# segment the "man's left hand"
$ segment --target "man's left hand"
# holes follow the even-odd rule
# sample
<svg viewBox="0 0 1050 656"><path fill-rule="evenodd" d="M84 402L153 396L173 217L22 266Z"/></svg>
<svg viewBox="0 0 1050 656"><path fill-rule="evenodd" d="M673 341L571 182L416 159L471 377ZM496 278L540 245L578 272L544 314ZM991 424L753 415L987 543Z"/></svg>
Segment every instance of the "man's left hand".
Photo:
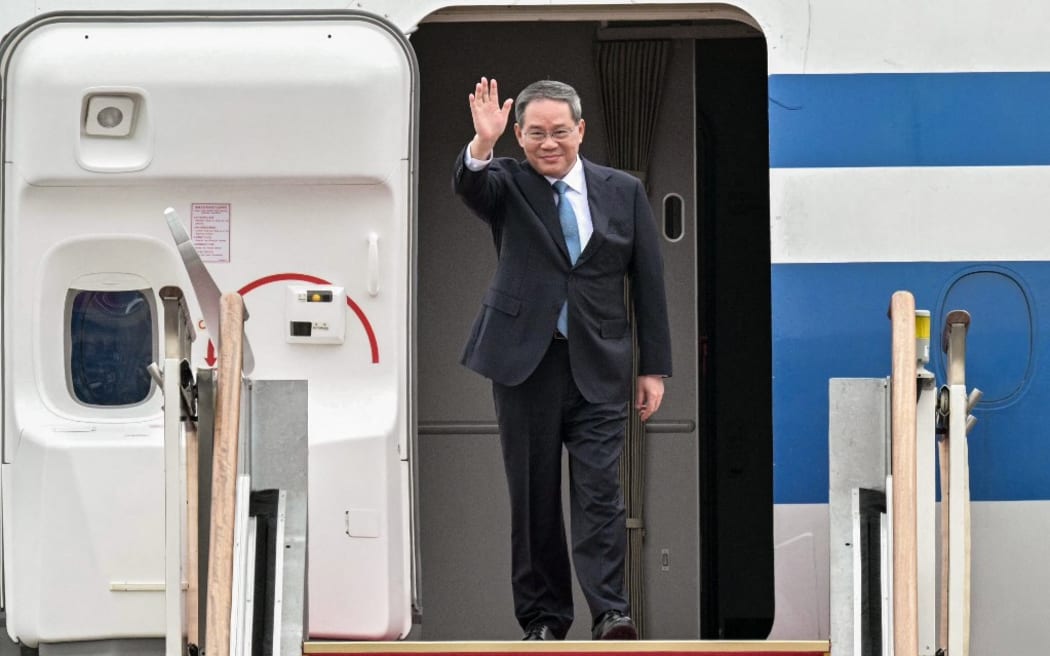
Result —
<svg viewBox="0 0 1050 656"><path fill-rule="evenodd" d="M643 375L637 377L635 406L643 422L647 421L659 409L664 393L664 382L662 376L654 375Z"/></svg>

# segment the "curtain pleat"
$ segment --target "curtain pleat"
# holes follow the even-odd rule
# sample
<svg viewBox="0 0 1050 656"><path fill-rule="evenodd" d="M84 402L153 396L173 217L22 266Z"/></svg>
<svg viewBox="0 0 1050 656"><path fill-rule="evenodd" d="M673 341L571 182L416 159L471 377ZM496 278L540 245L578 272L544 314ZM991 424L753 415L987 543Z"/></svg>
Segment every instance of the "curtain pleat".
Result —
<svg viewBox="0 0 1050 656"><path fill-rule="evenodd" d="M606 125L606 141L609 165L632 172L646 181L651 160L653 136L659 112L664 77L670 52L670 42L665 40L646 41L604 41L598 43L597 65Z"/></svg>
<svg viewBox="0 0 1050 656"><path fill-rule="evenodd" d="M651 162L653 137L658 116L664 76L670 51L670 41L598 41L597 64L606 128L606 137L609 165L632 173L648 186L648 170ZM626 568L626 582L632 615L641 636L645 637L646 625L643 571L645 451L645 427L634 407L632 397L624 450L620 465L620 477L627 517L628 545ZM633 317L633 306L628 288L627 297L628 305ZM635 336L635 354L634 371L637 375L637 344Z"/></svg>

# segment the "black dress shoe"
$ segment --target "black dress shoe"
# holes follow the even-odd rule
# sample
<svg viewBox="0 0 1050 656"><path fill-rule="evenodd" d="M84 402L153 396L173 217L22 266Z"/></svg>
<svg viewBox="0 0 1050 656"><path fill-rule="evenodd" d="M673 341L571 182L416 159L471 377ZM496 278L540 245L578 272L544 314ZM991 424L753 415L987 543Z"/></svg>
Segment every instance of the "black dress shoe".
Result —
<svg viewBox="0 0 1050 656"><path fill-rule="evenodd" d="M592 632L592 638L596 640L638 640L638 632L631 618L616 610L611 610L602 614L595 623Z"/></svg>
<svg viewBox="0 0 1050 656"><path fill-rule="evenodd" d="M555 640L557 639L549 627L541 624L537 624L529 627L526 631L523 640Z"/></svg>

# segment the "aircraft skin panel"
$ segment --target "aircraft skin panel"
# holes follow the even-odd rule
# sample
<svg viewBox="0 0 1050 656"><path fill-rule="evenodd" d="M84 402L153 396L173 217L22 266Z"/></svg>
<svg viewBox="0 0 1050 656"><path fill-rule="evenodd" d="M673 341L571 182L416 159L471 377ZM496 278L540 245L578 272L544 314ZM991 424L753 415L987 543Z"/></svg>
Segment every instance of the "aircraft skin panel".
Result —
<svg viewBox="0 0 1050 656"><path fill-rule="evenodd" d="M932 330L930 369L941 383L946 379L940 331L948 311L965 308L973 317L967 336L966 383L985 392L972 411L978 422L969 436L972 513L972 654L1031 653L1033 645L1048 644L1045 625L1029 611L1045 614L1050 601L1045 585L1020 583L1048 558L1041 541L1050 493L1046 470L1050 449L1044 439L1047 390L1045 331L1050 252L1042 210L1047 204L1050 134L1036 117L1050 89L1050 76L1032 63L1046 57L1046 47L1036 48L1023 63L1015 55L1013 39L996 33L996 53L987 53L989 28L984 26L973 48L989 56L947 71L945 65L955 54L951 48L893 71L879 66L844 73L819 65L803 74L775 72L769 76L771 270L773 354L774 499L778 526L776 558L777 631L784 635L816 635L812 614L794 612L800 599L827 598L821 576L828 570L827 530L811 529L812 513L826 512L828 493L828 378L887 376L890 370L888 300L897 289L913 292L918 308L930 310ZM915 54L902 47L899 62ZM812 551L817 567L805 568Z"/></svg>
<svg viewBox="0 0 1050 656"><path fill-rule="evenodd" d="M828 408L828 378L889 375L890 322L885 318L886 300L898 289L910 289L915 296L917 308L931 311L932 330L930 370L943 382L947 363L940 345L940 329L949 310L966 308L972 315L967 341L966 383L986 392L972 412L979 419L969 437L971 494L975 501L1044 501L1050 498L1050 480L1046 475L1050 446L1041 436L1045 431L1045 400L1050 392L1050 377L1041 363L1046 362L1047 345L1036 337L1046 329L1041 308L1050 303L1050 265L1040 261L1000 262L899 262L776 264L772 266L774 391L774 499L776 503L820 503L828 500L828 414L812 412L811 407ZM1016 436L1005 449L1002 436Z"/></svg>
<svg viewBox="0 0 1050 656"><path fill-rule="evenodd" d="M1050 202L1050 166L983 166L977 167L771 168L772 256L774 264L887 262L1050 261L1050 231L1040 209ZM937 217L950 217L950 230ZM986 229L989 220L995 220L995 231Z"/></svg>

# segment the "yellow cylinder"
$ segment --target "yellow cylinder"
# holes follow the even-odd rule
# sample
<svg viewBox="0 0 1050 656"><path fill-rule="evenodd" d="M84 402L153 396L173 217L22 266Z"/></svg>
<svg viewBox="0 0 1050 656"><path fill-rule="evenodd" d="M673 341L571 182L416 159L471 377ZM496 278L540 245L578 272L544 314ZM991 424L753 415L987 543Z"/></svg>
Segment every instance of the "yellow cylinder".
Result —
<svg viewBox="0 0 1050 656"><path fill-rule="evenodd" d="M916 344L916 353L918 362L925 364L929 363L930 355L930 333L931 319L930 312L926 310L915 309L915 316Z"/></svg>

